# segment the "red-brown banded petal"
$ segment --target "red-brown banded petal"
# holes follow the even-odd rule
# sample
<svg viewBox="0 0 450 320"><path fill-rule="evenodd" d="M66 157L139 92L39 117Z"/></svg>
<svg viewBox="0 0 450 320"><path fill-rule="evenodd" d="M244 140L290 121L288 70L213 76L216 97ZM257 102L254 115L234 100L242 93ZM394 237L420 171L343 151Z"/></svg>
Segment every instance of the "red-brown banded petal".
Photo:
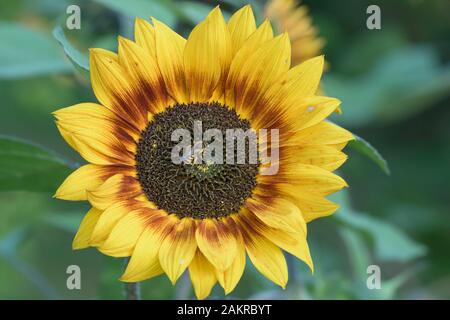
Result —
<svg viewBox="0 0 450 320"><path fill-rule="evenodd" d="M147 109L140 99L139 94L139 88L133 87L132 82L127 78L126 73L120 66L117 55L102 49L90 49L90 71L92 86L97 99L105 106L116 114L134 128L139 131L145 127L147 123Z"/></svg>
<svg viewBox="0 0 450 320"><path fill-rule="evenodd" d="M284 289L288 280L288 272L285 258L281 250L269 240L254 230L243 220L238 215L237 220L238 225L241 227L241 231L248 256L257 270L270 280Z"/></svg>
<svg viewBox="0 0 450 320"><path fill-rule="evenodd" d="M116 174L108 179L99 187L94 190L88 190L87 194L89 202L95 207L103 210L105 209L114 203L125 200L130 200L135 198L142 194L141 186L137 180L133 177L120 174Z"/></svg>
<svg viewBox="0 0 450 320"><path fill-rule="evenodd" d="M236 234L233 233L229 226L221 220L205 219L198 223L196 234L197 245L208 260L220 271L224 271L230 267L235 257L237 250Z"/></svg>
<svg viewBox="0 0 450 320"><path fill-rule="evenodd" d="M231 63L230 70L228 74L225 86L225 103L231 107L235 107L235 97L236 83L240 74L239 72L248 61L249 57L261 46L261 44L273 38L273 33L272 28L269 21L265 20L258 28L256 31L251 34L239 50L235 55Z"/></svg>
<svg viewBox="0 0 450 320"><path fill-rule="evenodd" d="M96 132L92 130L88 131L83 129L75 131L67 127L62 126L57 121L57 127L61 134L65 139L86 161L99 165L134 165L135 161L134 160L133 153L126 149L124 145L114 137L101 135L100 132Z"/></svg>
<svg viewBox="0 0 450 320"><path fill-rule="evenodd" d="M135 173L133 167L123 166L107 166L88 164L79 168L70 174L59 187L54 196L54 197L59 199L76 201L81 200L87 200L87 195L86 190L92 190L97 188L113 175L117 174L134 175Z"/></svg>
<svg viewBox="0 0 450 320"><path fill-rule="evenodd" d="M101 105L94 103L80 103L78 104L60 109L52 113L59 124L61 124L65 127L68 126L72 126L76 128L94 128L97 130L101 130L110 131L110 134L117 136L124 145L131 151L135 149L135 143L139 140L140 132L119 117L113 112ZM106 131L105 134L109 134Z"/></svg>
<svg viewBox="0 0 450 320"><path fill-rule="evenodd" d="M148 111L153 114L163 111L168 105L168 96L165 87L164 81L159 71L156 59L146 53L145 50L132 41L119 37L119 62L123 69L127 71L128 77L132 81L135 88L135 93L140 104L147 107Z"/></svg>
<svg viewBox="0 0 450 320"><path fill-rule="evenodd" d="M183 218L176 224L169 235L162 242L159 252L159 258L161 266L173 284L175 284L178 279L191 262L195 254L197 248L197 244L195 238L195 232L196 224L194 220L190 218Z"/></svg>
<svg viewBox="0 0 450 320"><path fill-rule="evenodd" d="M168 26L152 17L155 33L156 55L159 68L164 79L167 91L174 100L179 103L189 103L186 88L183 55L186 40L175 32Z"/></svg>
<svg viewBox="0 0 450 320"><path fill-rule="evenodd" d="M215 7L211 12L206 19L195 27L190 34L184 49L184 63L186 78L186 82L189 94L189 100L196 102L208 101L212 96L215 89L222 86L220 80L225 78L224 74L229 68L229 64L231 60L231 44L229 34L226 25L219 7ZM223 95L223 88L218 95Z"/></svg>
<svg viewBox="0 0 450 320"><path fill-rule="evenodd" d="M155 31L152 25L147 21L141 18L137 17L135 21L135 26L134 30L135 32L135 41L141 48L145 50L146 54L156 60L156 50L155 35Z"/></svg>
<svg viewBox="0 0 450 320"><path fill-rule="evenodd" d="M257 195L253 195L254 198L247 199L244 205L246 208L266 224L274 228L281 229L288 232L297 232L302 229L307 229L301 213L298 207L290 201L282 198L270 198Z"/></svg>
<svg viewBox="0 0 450 320"><path fill-rule="evenodd" d="M265 237L284 250L305 262L310 268L313 273L314 269L313 263L307 241L307 232L306 228L294 233L284 231L279 229L273 228L265 224L250 212L244 210L241 214L241 219L254 230Z"/></svg>
<svg viewBox="0 0 450 320"><path fill-rule="evenodd" d="M102 211L95 208L91 208L85 216L82 221L75 237L72 244L72 248L75 250L77 249L81 249L85 248L89 246L89 241L94 228L99 218L102 213Z"/></svg>
<svg viewBox="0 0 450 320"><path fill-rule="evenodd" d="M158 253L163 239L169 235L177 221L176 217L160 214L148 221L143 232L140 236L135 247L130 260L124 273L121 278L122 281L129 282L135 282L144 280L158 275L164 272L160 264Z"/></svg>
<svg viewBox="0 0 450 320"><path fill-rule="evenodd" d="M249 56L245 62L238 62L239 52L234 58L230 68L229 79L236 79L234 85L227 83L227 90L234 90L235 104L236 109L239 114L243 113L244 117L248 113L256 113L260 112L256 107L263 108L260 104L260 100L271 85L280 80L285 76L290 66L290 43L287 34L286 33L267 41L260 46L253 54ZM240 69L236 69L239 65Z"/></svg>
<svg viewBox="0 0 450 320"><path fill-rule="evenodd" d="M217 281L214 268L210 262L203 255L200 250L197 250L194 257L189 265L189 273L191 281L192 282L197 299L202 300L209 296L212 289Z"/></svg>
<svg viewBox="0 0 450 320"><path fill-rule="evenodd" d="M275 86L269 89L262 102L267 108L261 112L256 114L252 122L256 128L278 128L280 131L288 133L290 137L297 132L315 125L322 121L332 113L339 107L340 103L339 99L321 96L312 96L304 98L298 98L285 92L282 86Z"/></svg>
<svg viewBox="0 0 450 320"><path fill-rule="evenodd" d="M118 124L115 121L114 117L110 118L111 114L103 107L90 104L81 104L59 110L54 113L57 120L56 125L65 139L83 158L92 163L100 165L134 165L134 153L136 148L136 144L133 137ZM71 113L74 117L68 117ZM83 112L83 117L79 114Z"/></svg>

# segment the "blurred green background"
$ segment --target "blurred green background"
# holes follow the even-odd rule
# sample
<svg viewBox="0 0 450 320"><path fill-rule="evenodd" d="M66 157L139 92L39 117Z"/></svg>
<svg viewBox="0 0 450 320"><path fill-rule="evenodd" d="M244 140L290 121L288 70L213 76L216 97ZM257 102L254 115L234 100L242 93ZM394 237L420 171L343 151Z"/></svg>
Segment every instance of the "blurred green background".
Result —
<svg viewBox="0 0 450 320"><path fill-rule="evenodd" d="M318 299L413 299L450 298L450 194L448 184L450 177L450 25L448 21L450 2L446 0L359 1L305 0L315 24L327 43L324 52L330 67L322 82L325 92L342 100L344 113L332 119L371 143L379 152L360 141L346 148L350 158L341 171L351 188L333 196L342 206L334 216L312 222L309 226L309 240L316 269L313 277L305 265L289 257L290 281L285 291L281 290L260 275L248 263L243 279L229 298ZM117 280L122 271L123 261L102 255L93 249L72 252L71 242L81 219L88 207L86 203L71 203L52 199L52 193L68 173L83 161L63 142L56 129L50 112L80 102L95 101L84 66L89 46L117 50L116 35L131 37L134 16L154 16L170 25L184 35L218 3L227 15L249 2L261 18L264 1L89 0L19 0L0 1L0 299L123 299L123 285ZM190 282L183 277L174 288L165 276L142 282L142 297L148 299L193 298ZM81 30L53 29L58 26L65 28L66 9L72 3L81 7ZM374 264L381 266L382 290L369 290L366 285L367 267ZM372 3L381 7L381 30L368 30L366 9ZM66 268L73 264L81 266L81 290L68 290ZM223 291L216 287L211 297L223 297ZM391 171L389 176L380 154L385 158Z"/></svg>

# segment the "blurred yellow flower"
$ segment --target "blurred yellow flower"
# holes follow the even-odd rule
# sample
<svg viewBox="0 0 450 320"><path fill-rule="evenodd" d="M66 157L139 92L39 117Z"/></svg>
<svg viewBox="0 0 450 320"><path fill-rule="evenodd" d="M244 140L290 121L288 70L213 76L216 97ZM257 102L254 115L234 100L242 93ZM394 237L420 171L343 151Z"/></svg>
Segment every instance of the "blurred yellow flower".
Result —
<svg viewBox="0 0 450 320"><path fill-rule="evenodd" d="M320 55L325 43L324 39L318 37L318 29L313 25L312 20L309 16L307 7L299 4L298 0L269 0L265 8L265 16L269 18L274 23L276 28L281 32L287 32L290 38L292 45L292 63L295 65L313 57Z"/></svg>

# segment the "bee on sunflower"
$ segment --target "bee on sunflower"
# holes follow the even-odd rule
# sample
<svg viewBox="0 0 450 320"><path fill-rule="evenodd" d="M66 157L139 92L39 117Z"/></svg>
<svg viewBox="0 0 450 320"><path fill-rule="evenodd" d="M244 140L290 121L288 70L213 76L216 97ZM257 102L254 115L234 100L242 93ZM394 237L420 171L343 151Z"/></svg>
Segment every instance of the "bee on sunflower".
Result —
<svg viewBox="0 0 450 320"><path fill-rule="evenodd" d="M265 277L284 288L289 278L283 250L302 260L313 270L313 265L307 242L307 223L317 218L332 214L338 206L324 197L347 186L344 180L332 172L344 163L346 156L341 150L352 137L351 133L324 119L339 107L340 101L334 98L316 95L324 63L322 55L291 68L291 46L287 33L275 36L268 20L257 27L251 7L245 5L226 22L219 8L213 9L206 18L194 28L186 40L163 23L153 18L151 23L139 18L135 24L135 42L119 37L118 54L101 49L90 49L90 73L93 90L100 103L81 103L54 112L57 126L65 141L88 162L68 176L56 192L55 197L66 200L88 200L92 207L83 219L73 242L73 249L92 247L111 257L131 257L121 280L125 282L137 282L165 273L174 285L187 268L197 297L204 300L217 282L229 293L236 287L244 271L247 257ZM256 164L198 164L174 163L171 158L173 130L191 128L195 121L201 121L204 128L255 130L276 128L279 132L279 171L273 175L260 174L264 166L259 160Z"/></svg>

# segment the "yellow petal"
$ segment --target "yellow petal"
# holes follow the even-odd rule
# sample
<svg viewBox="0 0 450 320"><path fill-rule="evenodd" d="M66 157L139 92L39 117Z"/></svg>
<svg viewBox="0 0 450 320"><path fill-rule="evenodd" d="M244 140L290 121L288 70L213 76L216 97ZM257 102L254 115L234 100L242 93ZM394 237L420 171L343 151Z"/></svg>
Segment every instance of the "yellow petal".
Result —
<svg viewBox="0 0 450 320"><path fill-rule="evenodd" d="M281 103L288 109L289 118L287 122L290 126L291 130L297 131L305 129L315 125L321 122L338 109L341 102L337 99L328 97L318 96L313 96L305 98L298 98L293 95L284 94L285 97ZM285 93L282 89L280 92Z"/></svg>
<svg viewBox="0 0 450 320"><path fill-rule="evenodd" d="M287 142L288 145L299 145L303 146L314 145L335 145L342 144L354 139L353 135L348 131L335 124L325 121L323 121L313 126L300 131L296 132L294 137Z"/></svg>
<svg viewBox="0 0 450 320"><path fill-rule="evenodd" d="M281 162L286 161L294 163L299 163L313 165L324 169L329 171L333 171L340 167L346 160L347 156L343 153L335 148L331 146L321 145L315 146L305 146L293 147L285 148L282 156Z"/></svg>
<svg viewBox="0 0 450 320"><path fill-rule="evenodd" d="M140 134L139 130L136 130L125 121L120 118L113 112L101 105L94 103L80 103L69 107L62 108L52 113L55 117L59 124L61 124L65 127L76 127L87 128L94 127L98 130L106 130L113 131L122 141L126 140L127 144L131 143L135 143L139 140Z"/></svg>
<svg viewBox="0 0 450 320"><path fill-rule="evenodd" d="M90 246L101 246L108 237L118 221L126 215L138 208L139 207L132 202L128 201L121 201L114 204L108 207L100 217L91 235L90 242Z"/></svg>
<svg viewBox="0 0 450 320"><path fill-rule="evenodd" d="M128 150L123 145L117 138L112 135L103 135L98 131L81 129L76 131L69 127L65 127L57 123L57 127L61 134L70 145L87 161L99 165L113 165L117 164L122 165L130 165L134 164L132 153Z"/></svg>
<svg viewBox="0 0 450 320"><path fill-rule="evenodd" d="M265 20L258 28L256 31L251 34L235 55L231 63L230 70L227 77L225 88L225 96L226 104L231 107L235 106L235 88L236 82L240 74L240 71L247 62L248 64L248 60L253 53L265 42L273 38L273 33L272 28L269 21Z"/></svg>
<svg viewBox="0 0 450 320"><path fill-rule="evenodd" d="M197 247L195 236L195 221L189 218L182 218L172 231L163 241L160 248L159 255L160 264L170 280L174 284L191 262L195 254Z"/></svg>
<svg viewBox="0 0 450 320"><path fill-rule="evenodd" d="M314 266L307 241L305 234L297 233L287 233L282 231L282 230L270 228L267 228L261 232L265 237L271 240L274 244L278 246L282 249L293 255L307 264L311 271L314 272Z"/></svg>
<svg viewBox="0 0 450 320"><path fill-rule="evenodd" d="M135 247L136 243L146 226L148 219L149 218L137 211L134 211L127 214L119 220L112 230L106 241L98 249L103 253L115 257L124 257L131 256Z"/></svg>
<svg viewBox="0 0 450 320"><path fill-rule="evenodd" d="M92 87L97 98L101 103L120 117L138 130L143 129L147 123L147 113L146 106L141 104L138 93L127 76L125 71L120 66L117 55L102 49L90 49L90 71Z"/></svg>
<svg viewBox="0 0 450 320"><path fill-rule="evenodd" d="M163 273L163 269L161 267L158 254L162 241L173 228L176 219L166 216L150 220L145 229L139 238L130 260L124 273L121 278L122 281L129 282L135 282L144 280L158 275Z"/></svg>
<svg viewBox="0 0 450 320"><path fill-rule="evenodd" d="M287 34L283 34L262 44L245 62L239 62L237 58L239 54L235 57L231 65L229 79L237 78L234 85L235 105L237 112L245 115L249 112L253 113L257 113L261 110L255 108L262 107L259 102L266 92L269 87L274 83L281 80L286 74L290 66L290 43ZM241 69L237 69L238 65ZM229 87L227 83L227 91Z"/></svg>
<svg viewBox="0 0 450 320"><path fill-rule="evenodd" d="M290 197L295 204L299 207L304 218L307 223L318 218L324 217L330 215L336 211L339 206L323 197L323 196L312 193L305 193L307 192L300 193L294 188L285 187L280 190L285 194Z"/></svg>
<svg viewBox="0 0 450 320"><path fill-rule="evenodd" d="M152 17L155 32L156 54L158 65L165 82L166 86L168 92L175 101L179 103L184 103L188 102L186 90L184 69L183 62L183 53L186 41L186 40L175 32L168 26Z"/></svg>
<svg viewBox="0 0 450 320"><path fill-rule="evenodd" d="M233 234L231 229L221 220L204 219L197 225L196 236L197 244L199 248L205 256L215 267L221 271L228 269L232 263L235 257L237 248L236 237L237 235Z"/></svg>
<svg viewBox="0 0 450 320"><path fill-rule="evenodd" d="M306 224L304 229L302 229L297 232L293 233L286 232L282 230L273 228L266 225L255 216L248 212L242 213L241 218L257 232L281 248L303 261L309 266L313 273L314 268L307 241L307 235Z"/></svg>
<svg viewBox="0 0 450 320"><path fill-rule="evenodd" d="M256 269L260 272L267 278L283 288L285 288L288 278L288 272L285 258L281 250L269 240L245 226L242 231L244 239L245 246L249 257Z"/></svg>
<svg viewBox="0 0 450 320"><path fill-rule="evenodd" d="M123 69L127 71L128 77L132 80L141 99L140 103L145 104L149 112L153 114L163 111L168 104L164 81L161 75L155 58L146 54L145 50L140 47L135 43L125 38L119 37L119 62Z"/></svg>
<svg viewBox="0 0 450 320"><path fill-rule="evenodd" d="M55 193L54 197L65 200L87 200L86 191L88 189L96 188L104 182L104 173L101 166L91 164L80 167L68 176Z"/></svg>
<svg viewBox="0 0 450 320"><path fill-rule="evenodd" d="M266 224L274 228L281 229L290 232L299 232L299 230L306 229L306 226L302 217L302 215L298 207L290 201L282 198L272 199L261 197L254 195L255 198L248 198L244 206Z"/></svg>
<svg viewBox="0 0 450 320"><path fill-rule="evenodd" d="M133 199L142 194L142 191L139 182L135 178L121 174L117 174L107 179L100 187L93 190L88 190L87 194L89 202L94 206L101 209L105 209L112 204L124 200L129 200Z"/></svg>
<svg viewBox="0 0 450 320"><path fill-rule="evenodd" d="M63 138L69 145L72 149L77 150L78 147L77 146L70 132L67 131L62 128L57 126L57 128ZM101 159L100 161L102 161Z"/></svg>
<svg viewBox="0 0 450 320"><path fill-rule="evenodd" d="M189 265L189 273L191 281L192 282L197 299L202 300L209 296L211 291L217 280L216 279L214 271L214 267L210 263L203 255L198 249L192 261Z"/></svg>
<svg viewBox="0 0 450 320"><path fill-rule="evenodd" d="M256 29L256 25L254 15L252 9L250 5L246 5L234 13L229 20L227 25L231 38L232 48L232 55L234 56L248 38Z"/></svg>
<svg viewBox="0 0 450 320"><path fill-rule="evenodd" d="M136 17L135 24L135 40L138 45L146 51L147 55L155 59L156 59L155 31L152 25L147 21L141 18Z"/></svg>
<svg viewBox="0 0 450 320"><path fill-rule="evenodd" d="M244 271L246 262L246 258L245 247L241 238L237 244L237 248L236 255L231 265L227 270L223 271L223 272L216 269L217 278L224 289L226 295L232 292L238 283L241 278Z"/></svg>
<svg viewBox="0 0 450 320"><path fill-rule="evenodd" d="M102 213L102 211L95 208L91 208L84 217L82 221L75 237L72 244L72 248L75 250L77 249L81 249L85 248L89 246L89 241L93 230L99 218Z"/></svg>
<svg viewBox="0 0 450 320"><path fill-rule="evenodd" d="M206 19L194 28L188 38L184 51L184 64L186 75L186 82L190 101L200 102L209 100L212 96L214 91L219 84L222 74L228 70L228 66L231 59L230 53L231 45L228 31L220 9L217 7L211 11Z"/></svg>
<svg viewBox="0 0 450 320"><path fill-rule="evenodd" d="M59 110L53 113L57 120L56 124L62 135L77 152L89 162L102 165L115 164L134 164L134 155L136 144L134 138L130 135L131 131L125 129L121 122L119 122L112 113L102 106L87 103L77 105ZM68 141L66 137L70 137Z"/></svg>
<svg viewBox="0 0 450 320"><path fill-rule="evenodd" d="M282 176L277 179L280 182L286 182L285 188L293 188L300 193L306 192L307 193L313 193L321 195L328 195L341 189L349 185L340 177L326 170L313 165L299 164L290 164Z"/></svg>
<svg viewBox="0 0 450 320"><path fill-rule="evenodd" d="M324 57L323 55L308 60L300 64L289 70L286 81L284 84L284 89L287 95L294 95L298 98L303 98L313 96L316 92L318 88L322 74L323 70L324 62Z"/></svg>
<svg viewBox="0 0 450 320"><path fill-rule="evenodd" d="M76 201L81 200L87 200L87 190L92 190L97 188L107 180L110 176L121 173L131 175L133 170L132 168L124 166L101 166L92 164L88 164L79 168L70 174L59 187L54 196L54 197L59 199Z"/></svg>

